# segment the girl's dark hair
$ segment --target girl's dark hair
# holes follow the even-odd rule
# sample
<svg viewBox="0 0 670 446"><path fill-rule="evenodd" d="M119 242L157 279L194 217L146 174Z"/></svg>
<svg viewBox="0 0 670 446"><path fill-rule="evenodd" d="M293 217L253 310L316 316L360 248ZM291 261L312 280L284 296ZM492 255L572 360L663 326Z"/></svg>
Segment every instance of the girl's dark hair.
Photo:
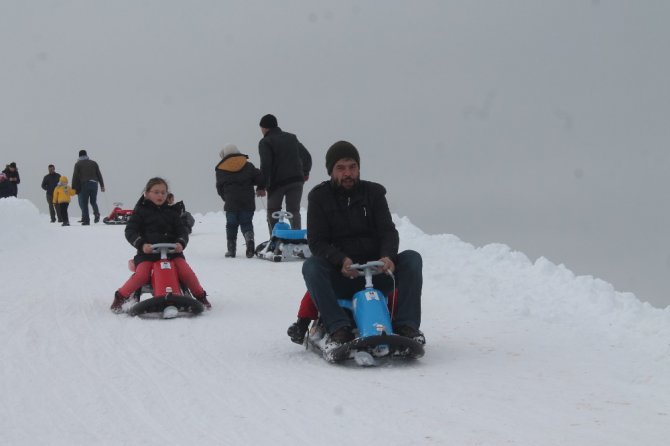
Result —
<svg viewBox="0 0 670 446"><path fill-rule="evenodd" d="M145 192L149 192L152 187L158 184L164 184L168 190L169 188L167 182L163 178L157 177L155 177L150 179L147 183L145 187Z"/></svg>

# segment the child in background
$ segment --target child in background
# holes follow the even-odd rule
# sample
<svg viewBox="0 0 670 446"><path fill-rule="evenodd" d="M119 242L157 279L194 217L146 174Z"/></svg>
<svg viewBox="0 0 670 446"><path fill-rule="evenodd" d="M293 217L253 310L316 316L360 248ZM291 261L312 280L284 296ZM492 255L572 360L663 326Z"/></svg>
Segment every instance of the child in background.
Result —
<svg viewBox="0 0 670 446"><path fill-rule="evenodd" d="M194 218L190 212L186 211L184 202L182 201L175 202L174 194L168 192L167 199L167 203L171 206L178 210L180 217L188 230L190 235L195 222Z"/></svg>
<svg viewBox="0 0 670 446"><path fill-rule="evenodd" d="M156 177L149 180L145 188L144 194L139 200L125 228L125 236L128 242L137 249L137 255L133 258L136 268L134 274L115 292L113 302L110 308L113 312L118 313L122 312L122 306L135 291L149 281L154 262L160 258L160 254L152 253L151 245L158 243L176 243L175 253L168 254L169 258L173 260L177 270L179 280L189 288L195 298L204 305L207 309L211 309L211 305L207 299L207 295L195 274L186 261L183 252L189 240L188 232L181 219L178 211L167 204L168 185L164 179Z"/></svg>
<svg viewBox="0 0 670 446"><path fill-rule="evenodd" d="M53 202L58 209L58 214L62 221L62 226L69 226L68 208L72 197L76 194L76 191L68 185L68 178L65 176L60 176L59 181L53 192Z"/></svg>
<svg viewBox="0 0 670 446"><path fill-rule="evenodd" d="M261 172L248 160L248 156L240 153L237 147L233 144L227 144L220 152L221 161L215 167L217 192L224 202L224 209L226 216L227 251L224 256L234 258L236 254L236 246L238 227L240 228L246 244L246 258L253 258L255 251L254 233L252 222L255 210L255 201L254 186L256 186L256 195L264 194L265 183Z"/></svg>

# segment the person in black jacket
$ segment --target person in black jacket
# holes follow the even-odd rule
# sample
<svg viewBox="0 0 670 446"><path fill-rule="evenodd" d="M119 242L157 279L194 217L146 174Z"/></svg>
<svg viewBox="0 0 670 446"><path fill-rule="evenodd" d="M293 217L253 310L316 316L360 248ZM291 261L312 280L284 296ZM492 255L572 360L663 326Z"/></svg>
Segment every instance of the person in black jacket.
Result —
<svg viewBox="0 0 670 446"><path fill-rule="evenodd" d="M72 188L75 189L78 195L78 201L81 211L81 225L90 225L89 200L94 214L94 222L98 223L100 219L100 214L97 202L98 185L100 187L100 191L105 192L105 188L103 178L98 164L89 158L86 150L80 150L78 160L75 164L72 179Z"/></svg>
<svg viewBox="0 0 670 446"><path fill-rule="evenodd" d="M364 288L364 278L359 276L357 271L350 270L349 266L378 260L383 262L382 273L373 277L374 286L388 296L394 289L393 273L398 291L399 301L393 328L395 333L425 343L424 335L419 329L421 318L422 258L418 252L409 250L398 253L399 236L388 207L385 188L377 183L360 180L360 158L357 150L350 142L338 141L330 147L326 155L326 165L330 180L323 182L312 189L308 195L307 224L307 237L312 256L304 262L302 272L308 290L317 307L328 334L326 349L335 348L353 339L352 327L353 323L348 315L337 303L338 298L350 296Z"/></svg>
<svg viewBox="0 0 670 446"><path fill-rule="evenodd" d="M46 191L46 198L49 210L51 222L55 222L57 217L58 222L62 222L59 206L53 202L53 193L60 180L61 175L55 171L55 166L51 163L48 167L48 174L44 176L43 180L41 184L42 189Z"/></svg>
<svg viewBox="0 0 670 446"><path fill-rule="evenodd" d="M270 235L277 220L272 217L273 213L282 209L282 201L286 200L286 210L293 215L291 223L293 229L301 229L302 225L300 207L304 184L308 179L312 164L311 156L307 150L294 134L282 131L275 116L269 114L262 117L259 123L263 137L259 142L260 168L266 184L267 192L267 218ZM261 196L266 195L262 191Z"/></svg>
<svg viewBox="0 0 670 446"><path fill-rule="evenodd" d="M122 312L122 306L134 292L149 281L154 261L160 260L160 255L152 252L151 244L159 243L176 243L175 253L168 254L169 258L173 260L177 270L179 280L187 286L195 298L203 304L207 309L211 309L211 305L207 299L207 294L200 284L195 274L186 261L183 252L189 240L188 232L181 219L178 211L167 204L168 185L164 179L156 177L149 180L147 184L143 195L138 201L125 229L125 239L138 250L134 258L135 272L115 293L113 302L110 308L113 312L118 313Z"/></svg>
<svg viewBox="0 0 670 446"><path fill-rule="evenodd" d="M11 196L11 186L7 180L7 177L3 170L1 173L0 171L0 199L2 198L6 198Z"/></svg>
<svg viewBox="0 0 670 446"><path fill-rule="evenodd" d="M18 185L20 182L20 176L15 162L11 162L10 164L6 165L6 169L2 171L6 176L6 181L7 183L6 188L7 190L5 194L6 197L12 196L17 197L18 191Z"/></svg>
<svg viewBox="0 0 670 446"><path fill-rule="evenodd" d="M224 202L224 210L226 217L227 250L225 257L234 258L236 254L236 247L238 228L240 228L246 244L246 258L253 258L255 249L253 219L256 207L255 203L254 186L256 186L256 195L263 195L265 186L263 177L260 171L248 160L248 156L240 153L236 145L228 143L220 152L221 160L215 168L217 192Z"/></svg>

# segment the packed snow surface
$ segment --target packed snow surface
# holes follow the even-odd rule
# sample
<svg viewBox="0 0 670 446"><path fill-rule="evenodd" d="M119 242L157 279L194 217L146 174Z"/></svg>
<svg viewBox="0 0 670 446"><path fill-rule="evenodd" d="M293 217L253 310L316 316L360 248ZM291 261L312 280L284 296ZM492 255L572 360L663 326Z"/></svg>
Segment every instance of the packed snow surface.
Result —
<svg viewBox="0 0 670 446"><path fill-rule="evenodd" d="M185 254L209 294L213 309L199 317L151 320L113 314L109 309L115 290L128 278L127 261L135 252L123 237L123 226L91 225L65 227L53 224L27 199L0 199L1 302L0 323L0 444L7 445L259 445L354 445L365 444L411 445L666 445L670 434L670 309L656 309L598 279L574 275L569 269L543 258L534 261L502 244L475 247L452 235L426 235L406 218L393 215L401 236L401 248L420 251L424 260L423 327L428 342L423 359L369 368L325 363L319 356L290 342L285 330L293 320L305 289L300 262L274 263L258 259L225 259L225 215L221 212L196 215L196 225ZM268 238L262 210L254 218L257 243Z"/></svg>

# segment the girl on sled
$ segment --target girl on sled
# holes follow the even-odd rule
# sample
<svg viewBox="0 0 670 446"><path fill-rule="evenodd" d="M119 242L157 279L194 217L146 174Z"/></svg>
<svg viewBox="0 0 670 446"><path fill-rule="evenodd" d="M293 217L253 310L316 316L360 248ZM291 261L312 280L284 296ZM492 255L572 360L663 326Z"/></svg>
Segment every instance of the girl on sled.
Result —
<svg viewBox="0 0 670 446"><path fill-rule="evenodd" d="M183 252L189 240L187 229L184 225L177 210L167 204L168 186L164 179L157 177L149 180L145 188L143 196L139 200L125 229L125 236L128 242L138 250L134 260L136 268L134 274L115 292L113 302L110 308L113 312L118 313L122 312L122 306L132 294L150 280L153 262L159 259L159 254L152 253L151 245L157 243L176 243L175 253L169 255L176 266L179 278L191 291L194 297L208 309L212 307L207 299L207 295L195 274L186 261Z"/></svg>

